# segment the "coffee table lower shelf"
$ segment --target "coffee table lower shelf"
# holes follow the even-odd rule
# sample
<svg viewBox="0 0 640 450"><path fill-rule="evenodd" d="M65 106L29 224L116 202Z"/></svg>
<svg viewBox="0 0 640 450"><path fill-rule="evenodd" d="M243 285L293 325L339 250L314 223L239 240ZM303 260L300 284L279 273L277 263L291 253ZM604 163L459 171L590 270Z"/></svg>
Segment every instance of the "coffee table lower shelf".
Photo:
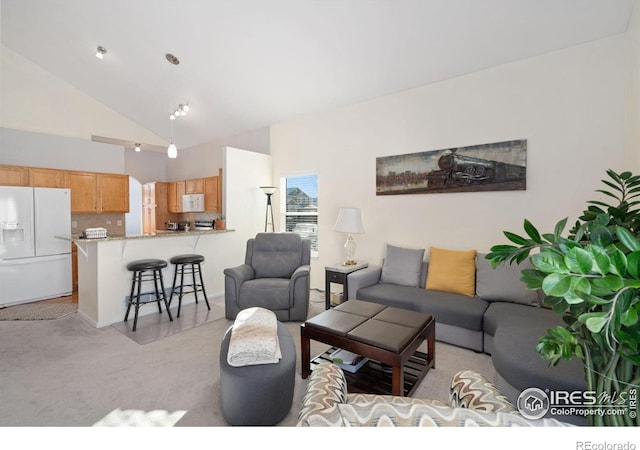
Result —
<svg viewBox="0 0 640 450"><path fill-rule="evenodd" d="M347 380L347 387L349 392L356 393L367 393L383 395L391 395L392 391L392 367L370 359L357 372L353 373L347 371L343 371ZM407 361L404 366L404 377L403 396L410 397L414 392L418 385L432 366L431 360L426 353L416 351ZM330 355L338 349L335 347L331 347L323 353L312 359L310 365L311 371L322 361L332 362Z"/></svg>

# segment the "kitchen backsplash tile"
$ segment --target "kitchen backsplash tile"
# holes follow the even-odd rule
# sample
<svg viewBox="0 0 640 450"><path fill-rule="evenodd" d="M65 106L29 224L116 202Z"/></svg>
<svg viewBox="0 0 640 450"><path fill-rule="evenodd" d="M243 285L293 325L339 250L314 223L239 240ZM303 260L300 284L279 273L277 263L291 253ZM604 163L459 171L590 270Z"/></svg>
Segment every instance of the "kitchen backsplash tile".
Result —
<svg viewBox="0 0 640 450"><path fill-rule="evenodd" d="M119 213L111 213L109 214L72 214L71 218L72 222L72 234L75 236L79 235L87 228L106 228L109 236L125 236L125 214Z"/></svg>

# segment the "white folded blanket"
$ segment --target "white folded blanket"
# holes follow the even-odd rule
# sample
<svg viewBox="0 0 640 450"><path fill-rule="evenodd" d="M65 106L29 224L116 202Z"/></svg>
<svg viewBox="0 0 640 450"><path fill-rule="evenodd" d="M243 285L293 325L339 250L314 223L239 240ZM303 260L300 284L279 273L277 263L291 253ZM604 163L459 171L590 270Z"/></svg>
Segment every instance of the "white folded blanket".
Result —
<svg viewBox="0 0 640 450"><path fill-rule="evenodd" d="M229 365L236 367L252 365L278 363L282 357L277 334L277 320L275 315L272 311L259 307L252 307L239 312L232 327L227 359Z"/></svg>

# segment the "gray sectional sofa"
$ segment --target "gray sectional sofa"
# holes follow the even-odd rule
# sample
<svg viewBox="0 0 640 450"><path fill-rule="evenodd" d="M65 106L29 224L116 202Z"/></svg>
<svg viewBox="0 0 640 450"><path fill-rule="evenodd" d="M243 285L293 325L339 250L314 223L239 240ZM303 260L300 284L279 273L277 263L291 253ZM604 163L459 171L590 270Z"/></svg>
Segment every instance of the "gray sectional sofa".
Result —
<svg viewBox="0 0 640 450"><path fill-rule="evenodd" d="M561 316L541 306L542 298L539 292L527 290L520 278L524 266L503 265L493 270L483 254L478 254L475 263L475 296L433 290L425 288L430 263L420 260L418 279L392 277L386 257L381 266L371 266L348 275L348 299L358 299L432 314L436 319L436 340L489 354L499 376L498 387L514 404L520 392L529 387L554 390L586 390L583 366L580 360L562 361L552 368L535 350L539 338L547 334L547 330L563 324ZM396 271L403 268L401 264Z"/></svg>

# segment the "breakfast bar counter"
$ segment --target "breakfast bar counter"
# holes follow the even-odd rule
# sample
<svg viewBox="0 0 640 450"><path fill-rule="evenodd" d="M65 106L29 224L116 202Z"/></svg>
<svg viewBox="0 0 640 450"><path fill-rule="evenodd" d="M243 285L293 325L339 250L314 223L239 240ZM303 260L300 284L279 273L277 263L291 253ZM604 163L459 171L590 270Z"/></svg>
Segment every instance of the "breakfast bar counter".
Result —
<svg viewBox="0 0 640 450"><path fill-rule="evenodd" d="M78 313L99 328L104 327L123 320L126 312L127 300L131 287L131 274L127 269L127 264L135 260L154 258L166 260L168 264L163 273L165 289L170 289L174 271L174 266L168 262L174 255L199 253L205 257L205 261L201 264L204 281L209 297L220 295L224 290L224 262L234 249L232 239L227 235L235 230L196 230L194 231L162 231L157 233L132 236L112 236L104 238L90 239L75 237L70 240L78 247ZM140 316L156 312L157 308L150 307L140 309ZM185 297L183 305L193 301L191 297Z"/></svg>

